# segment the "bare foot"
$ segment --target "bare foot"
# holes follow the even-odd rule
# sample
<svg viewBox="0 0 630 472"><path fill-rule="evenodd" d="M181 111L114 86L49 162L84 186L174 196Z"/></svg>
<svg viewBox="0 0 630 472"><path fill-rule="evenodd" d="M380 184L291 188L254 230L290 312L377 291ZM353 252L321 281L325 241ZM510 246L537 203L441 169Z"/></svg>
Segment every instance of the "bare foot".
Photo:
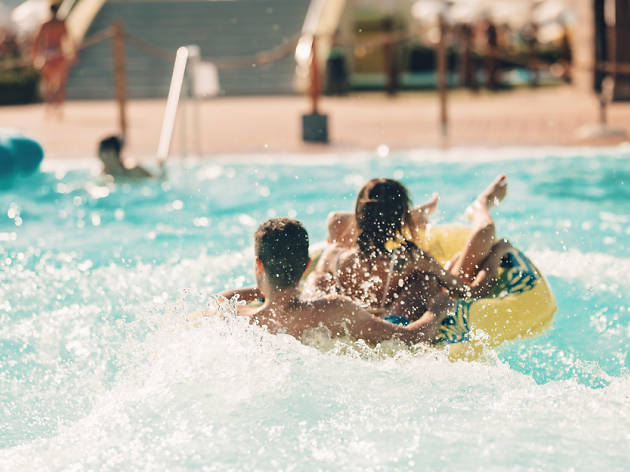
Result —
<svg viewBox="0 0 630 472"><path fill-rule="evenodd" d="M439 194L436 192L434 192L430 200L413 208L410 212L411 219L411 223L414 228L421 228L428 224L428 217L436 211L439 200Z"/></svg>
<svg viewBox="0 0 630 472"><path fill-rule="evenodd" d="M465 211L465 215L471 220L476 209L481 208L487 211L501 202L506 196L508 187L507 178L505 175L500 175L489 185Z"/></svg>

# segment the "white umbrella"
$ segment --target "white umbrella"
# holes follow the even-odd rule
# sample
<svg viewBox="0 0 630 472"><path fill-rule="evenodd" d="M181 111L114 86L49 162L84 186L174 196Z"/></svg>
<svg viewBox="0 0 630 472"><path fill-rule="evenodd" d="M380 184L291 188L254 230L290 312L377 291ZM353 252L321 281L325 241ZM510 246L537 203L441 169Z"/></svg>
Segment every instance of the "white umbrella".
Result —
<svg viewBox="0 0 630 472"><path fill-rule="evenodd" d="M411 6L411 12L413 17L422 22L437 22L440 13L445 10L445 2L441 0L418 0Z"/></svg>
<svg viewBox="0 0 630 472"><path fill-rule="evenodd" d="M454 0L449 3L450 7L446 8L447 2L440 0L418 0L412 6L411 11L413 16L422 22L436 22L440 12L445 11L449 21L453 23L460 23L473 22L485 18L491 19L497 23L506 23L513 27L520 27L528 21L533 4L533 0Z"/></svg>
<svg viewBox="0 0 630 472"><path fill-rule="evenodd" d="M464 0L462 1L458 1L449 8L447 17L450 23L471 23L477 20L481 17L485 7L484 3L479 0Z"/></svg>
<svg viewBox="0 0 630 472"><path fill-rule="evenodd" d="M518 28L521 27L529 21L533 2L529 0L505 0L492 2L489 6L490 14L494 21L501 24L505 23L514 28Z"/></svg>
<svg viewBox="0 0 630 472"><path fill-rule="evenodd" d="M539 24L554 22L558 21L571 12L571 11L563 1L557 0L547 0L536 6L532 14L532 20Z"/></svg>
<svg viewBox="0 0 630 472"><path fill-rule="evenodd" d="M50 4L49 0L27 0L12 11L11 18L16 27L17 33L20 36L26 36L34 34L39 28L43 22L47 21L50 17Z"/></svg>
<svg viewBox="0 0 630 472"><path fill-rule="evenodd" d="M558 41L562 38L565 33L564 27L560 24L556 22L546 24L540 27L538 31L537 38L540 43L547 43L551 42Z"/></svg>

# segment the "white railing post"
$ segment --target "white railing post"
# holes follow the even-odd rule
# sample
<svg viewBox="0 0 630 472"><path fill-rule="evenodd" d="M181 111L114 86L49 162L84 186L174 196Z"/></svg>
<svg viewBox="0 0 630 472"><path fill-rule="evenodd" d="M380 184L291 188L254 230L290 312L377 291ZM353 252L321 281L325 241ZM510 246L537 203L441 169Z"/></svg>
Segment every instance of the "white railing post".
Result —
<svg viewBox="0 0 630 472"><path fill-rule="evenodd" d="M157 152L157 156L158 160L163 161L167 159L170 149L173 132L185 74L187 64L189 56L189 51L188 47L180 47L177 51L164 115Z"/></svg>
<svg viewBox="0 0 630 472"><path fill-rule="evenodd" d="M183 91L184 101L183 106L191 96L193 100L192 109L192 129L193 149L197 156L201 156L202 152L201 113L201 99L205 97L214 97L220 93L219 77L217 68L212 62L202 61L200 48L195 44L178 48L175 60L158 147L157 156L159 161L164 162L169 155L174 128ZM180 112L180 119L182 151L185 155L188 147L188 127L187 106Z"/></svg>

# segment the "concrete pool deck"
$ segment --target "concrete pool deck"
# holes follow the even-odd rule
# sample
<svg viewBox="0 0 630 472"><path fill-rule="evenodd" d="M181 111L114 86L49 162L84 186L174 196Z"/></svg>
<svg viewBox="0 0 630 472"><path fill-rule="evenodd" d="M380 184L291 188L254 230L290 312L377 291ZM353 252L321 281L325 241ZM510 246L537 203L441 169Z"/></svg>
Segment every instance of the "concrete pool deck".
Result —
<svg viewBox="0 0 630 472"><path fill-rule="evenodd" d="M306 154L351 151L372 151L384 144L395 150L426 147L461 146L487 147L522 146L550 146L613 145L626 141L630 138L584 139L576 135L579 128L597 123L599 110L596 96L581 93L570 86L476 94L456 90L449 97L450 134L446 142L441 138L437 121L438 101L434 92L404 92L392 100L379 93L358 93L342 98L323 97L320 111L329 115L330 145L304 144L301 140L301 115L308 111L309 104L304 96L282 96L230 97L204 101L200 107L201 123L201 150L208 156L233 153L298 152ZM0 127L17 127L41 140L49 159L93 157L98 139L117 131L117 110L115 101L73 101L66 104L62 121L46 118L42 104L0 107ZM128 102L129 134L127 156L143 159L155 155L165 101L161 100L137 100ZM610 104L608 116L609 126L624 130L630 137L630 102ZM173 155L182 154L182 140L177 127L172 146ZM192 123L193 110L189 105L187 122ZM194 150L191 126L188 148Z"/></svg>

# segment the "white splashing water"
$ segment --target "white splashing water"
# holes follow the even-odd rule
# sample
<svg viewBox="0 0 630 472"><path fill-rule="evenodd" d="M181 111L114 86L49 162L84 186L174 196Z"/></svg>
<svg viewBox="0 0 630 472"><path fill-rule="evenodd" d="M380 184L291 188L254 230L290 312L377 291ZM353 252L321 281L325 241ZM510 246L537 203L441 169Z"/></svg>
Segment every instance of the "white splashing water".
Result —
<svg viewBox="0 0 630 472"><path fill-rule="evenodd" d="M450 363L441 352L390 345L372 349L360 343L324 340L321 350L284 335L274 336L234 316L234 310L226 305L219 316L188 322L189 315L205 306L217 290L251 281L251 229L234 228L239 217L249 225L273 211L280 215L295 209L312 229L322 224L342 175L383 175L401 165L391 158L348 164L352 171L307 167L310 177L293 184L298 169L278 166L251 175L247 169L195 168L188 174L171 173L173 188L112 189L107 196L89 196L71 175L61 182L68 194L55 192L45 212L41 201L20 202L21 226L0 227L4 237L0 270L0 469L5 470L540 470L625 470L630 452L630 384L628 344L630 337L629 260L625 255L573 246L566 251L553 250L555 234L545 240L543 225L521 229L529 236L539 230L543 235L529 255L550 280L561 306L552 330L540 338L507 345L484 363ZM413 186L414 173L426 172L456 189L471 171L425 167L416 162L403 173ZM237 188L247 188L249 177L271 189L260 206L258 200L231 202ZM72 234L68 221L80 221L95 212L99 213L99 226ZM214 193L192 199L196 169L201 183L212 179ZM160 255L128 263L124 251ZM528 221L518 214L505 225L520 229ZM325 202L319 206L312 196L300 202L300 193L310 191ZM42 233L60 243L56 249L40 241ZM213 250L206 240L217 245L232 243L232 250ZM6 210L20 196L0 197ZM166 215L164 209L177 200L182 208ZM551 196L540 205L518 211L544 211ZM54 219L58 205L69 218ZM565 200L557 200L557 214L564 212ZM522 169L524 183L533 178ZM509 178L518 183L518 169ZM553 165L542 159L535 165Z"/></svg>

